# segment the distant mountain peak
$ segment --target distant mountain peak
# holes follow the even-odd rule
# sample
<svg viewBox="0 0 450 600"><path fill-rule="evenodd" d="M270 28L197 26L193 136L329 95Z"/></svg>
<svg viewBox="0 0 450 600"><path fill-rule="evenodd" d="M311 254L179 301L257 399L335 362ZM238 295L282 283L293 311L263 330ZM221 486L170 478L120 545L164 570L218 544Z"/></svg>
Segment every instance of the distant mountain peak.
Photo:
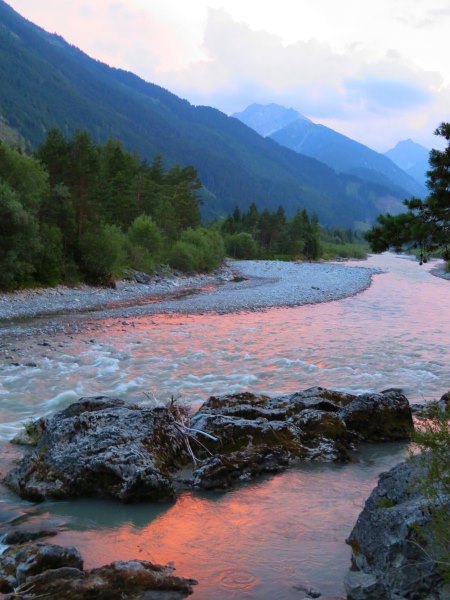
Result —
<svg viewBox="0 0 450 600"><path fill-rule="evenodd" d="M238 119L264 137L268 136L295 121L300 120L310 122L310 120L294 109L285 107L275 103L265 105L254 103L247 107L244 111L234 113L232 116Z"/></svg>
<svg viewBox="0 0 450 600"><path fill-rule="evenodd" d="M385 155L412 177L424 186L426 178L426 173L429 167L428 161L429 157L429 149L428 149L409 138L398 142L395 147L385 153Z"/></svg>
<svg viewBox="0 0 450 600"><path fill-rule="evenodd" d="M394 148L386 152L387 154L397 149L408 149L409 151L414 150L423 154L424 152L429 153L430 150L414 141L410 138L403 140L399 141Z"/></svg>

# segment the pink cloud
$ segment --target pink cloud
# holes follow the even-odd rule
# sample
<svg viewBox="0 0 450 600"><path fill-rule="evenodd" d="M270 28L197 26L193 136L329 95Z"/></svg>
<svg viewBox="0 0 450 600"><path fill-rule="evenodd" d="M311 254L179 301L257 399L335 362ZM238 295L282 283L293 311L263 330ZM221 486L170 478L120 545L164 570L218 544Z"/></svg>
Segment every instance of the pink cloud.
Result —
<svg viewBox="0 0 450 600"><path fill-rule="evenodd" d="M57 33L90 55L110 65L133 71L148 79L154 78L159 70L167 68L173 65L182 51L180 47L181 42L171 26L149 12L145 12L132 4L117 0L98 0L89 4L84 0L43 0L39 2L32 2L25 0L10 0L11 6L28 19L52 33Z"/></svg>

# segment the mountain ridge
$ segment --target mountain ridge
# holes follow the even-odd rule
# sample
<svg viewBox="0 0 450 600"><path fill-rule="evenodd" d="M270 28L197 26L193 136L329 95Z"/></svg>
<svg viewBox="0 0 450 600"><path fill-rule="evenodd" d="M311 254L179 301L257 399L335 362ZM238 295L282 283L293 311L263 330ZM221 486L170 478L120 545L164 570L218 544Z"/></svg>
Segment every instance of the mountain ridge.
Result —
<svg viewBox="0 0 450 600"><path fill-rule="evenodd" d="M42 142L49 128L56 127L69 137L76 129L87 129L95 141L102 142L111 137L119 138L126 148L151 161L156 154L161 154L168 166L194 164L207 191L203 215L214 216L231 212L237 204L245 210L254 200L260 208L276 209L282 203L290 216L301 207L316 213L323 224L350 227L363 223L371 224L387 203L395 213L401 210L402 195L380 183L370 184L352 175L340 176L332 169L314 158L301 155L281 146L274 140L264 138L239 121L211 107L195 106L157 85L146 82L132 73L111 67L93 59L58 35L49 33L23 18L4 2L0 0L0 77L3 83L0 89L0 114L33 148Z"/></svg>
<svg viewBox="0 0 450 600"><path fill-rule="evenodd" d="M267 135L279 143L297 152L317 159L339 172L353 174L367 181L392 186L397 193L401 190L406 190L410 195L423 196L426 192L424 185L420 183L387 156L377 152L365 145L321 124L316 124L296 111L276 104L262 105L253 104L240 113L234 115L259 132L268 131L277 120L280 124L285 121L277 130ZM293 113L299 115L296 120Z"/></svg>
<svg viewBox="0 0 450 600"><path fill-rule="evenodd" d="M428 162L430 150L410 139L398 141L395 147L385 152L385 155L412 177L423 184L425 187L427 176L426 174L430 167Z"/></svg>

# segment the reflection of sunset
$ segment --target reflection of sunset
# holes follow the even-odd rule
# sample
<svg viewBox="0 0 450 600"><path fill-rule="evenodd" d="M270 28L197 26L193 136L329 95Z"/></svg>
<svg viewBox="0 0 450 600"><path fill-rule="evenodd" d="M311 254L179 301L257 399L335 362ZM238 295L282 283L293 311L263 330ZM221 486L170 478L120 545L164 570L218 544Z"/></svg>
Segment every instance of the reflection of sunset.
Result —
<svg viewBox="0 0 450 600"><path fill-rule="evenodd" d="M439 386L439 373L443 367L450 326L448 282L432 277L416 264L394 258L383 257L384 261L392 261L393 266L400 264L399 271L376 276L375 283L363 293L344 300L295 308L270 309L266 311L223 315L155 315L133 319L133 331L114 320L104 322L109 339L116 346L132 352L133 362L129 367L133 377L133 363L140 372L143 364L148 366L146 378L150 390L166 396L175 393L189 399L203 399L209 395L246 389L273 394L318 385L358 391L375 391L391 386L402 387L413 400L430 399L442 389L430 394L420 386ZM407 276L403 276L401 268L407 266Z"/></svg>
<svg viewBox="0 0 450 600"><path fill-rule="evenodd" d="M149 509L149 521L145 522L145 504L127 505L123 509L112 503L84 506L90 519L84 528L63 532L57 539L58 544L75 545L84 556L87 569L121 559L141 559L164 564L173 561L178 575L197 578L200 582L193 596L207 600L212 598L295 599L299 596L291 586L303 581L320 588L324 593L335 594L340 591L341 574L348 566L350 551L343 543L360 510L363 500L373 485L374 473L369 476L364 463L360 466L306 465L300 469L280 474L224 494L204 494L184 493L175 504L157 511L153 520ZM109 511L115 511L111 528L98 530L95 524L96 510L102 520ZM391 446L388 460L398 460ZM139 512L139 518L132 518L134 509Z"/></svg>

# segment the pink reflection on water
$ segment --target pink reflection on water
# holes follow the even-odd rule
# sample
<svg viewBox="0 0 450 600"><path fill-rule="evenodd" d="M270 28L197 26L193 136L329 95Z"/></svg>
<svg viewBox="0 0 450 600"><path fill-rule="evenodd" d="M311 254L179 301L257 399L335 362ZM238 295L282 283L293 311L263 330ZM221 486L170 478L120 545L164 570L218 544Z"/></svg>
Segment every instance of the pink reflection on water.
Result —
<svg viewBox="0 0 450 600"><path fill-rule="evenodd" d="M363 293L340 301L290 308L281 308L252 313L187 315L154 315L133 319L131 328L115 320L105 321L101 326L106 330L109 343L132 353L133 363L128 365L130 379L144 374L149 390L168 395L173 392L189 399L204 399L206 395L248 389L269 393L288 392L315 385L358 391L376 391L392 386L403 388L411 399L417 401L432 399L445 391L442 379L448 380L447 365L449 361L448 339L450 335L450 282L434 277L414 263L396 258L382 257L382 264L388 263L392 271L374 277L374 284ZM381 257L372 257L370 264L377 264Z"/></svg>
<svg viewBox="0 0 450 600"><path fill-rule="evenodd" d="M102 565L118 559L140 559L165 564L173 560L180 576L199 578L200 584L194 593L197 598L244 598L263 599L279 598L294 599L299 596L292 586L302 583L320 588L324 594L334 595L343 593L342 578L350 560L350 552L344 541L355 521L379 471L400 459L398 446L376 450L360 463L346 466L310 465L266 479L225 494L199 495L185 492L176 503L152 519L150 510L147 522L143 505L122 508L116 504L85 505L92 525L83 531L71 530L58 535L57 543L75 545L81 552L88 568ZM110 528L95 526L96 510L103 521L109 510L114 514ZM134 518L133 510L139 510L140 517ZM373 468L374 459L379 463Z"/></svg>

